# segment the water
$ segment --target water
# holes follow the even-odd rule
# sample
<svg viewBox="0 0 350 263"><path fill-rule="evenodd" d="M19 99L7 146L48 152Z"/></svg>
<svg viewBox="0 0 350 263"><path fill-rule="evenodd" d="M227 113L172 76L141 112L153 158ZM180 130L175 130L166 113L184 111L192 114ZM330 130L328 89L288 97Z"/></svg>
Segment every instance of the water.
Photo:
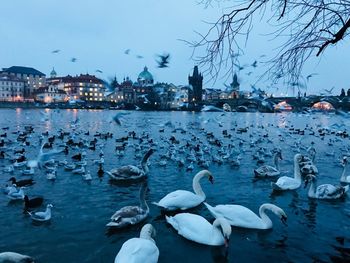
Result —
<svg viewBox="0 0 350 263"><path fill-rule="evenodd" d="M313 140L317 151L316 163L320 173L318 183L327 183L338 184L342 169L337 159L344 154L345 147L349 145L349 139L340 139L331 146L327 143L329 139L341 138L332 134L326 135L323 140L306 132L304 136L293 134L289 127L304 128L307 124L312 127L330 127L333 123L343 124L349 128L349 121L340 116L318 114L310 115L292 114L229 113L224 116L218 113L158 112L134 112L122 117L122 127L110 121L116 112L108 111L64 110L58 111L50 110L44 115L41 110L9 110L1 109L0 127L10 126L9 138L14 140L17 136L11 131L23 130L24 125L33 125L35 130L31 137L32 146L26 147L28 159L35 158L39 150L39 135L47 130L51 135L61 128L67 131L72 131L70 122L79 118L78 132L90 130L89 140L93 140L95 132L113 132L113 139L102 140L105 157L105 171L126 164L139 164L139 159L134 159L135 153L132 147L128 147L124 157L116 157L114 149L116 144L114 139L126 135L128 131L134 130L139 134L147 131L156 142L161 142L160 137L169 138L173 134L183 145L186 138L191 138L190 134L172 133L172 128L165 126L165 133L159 133L160 125L170 120L176 127L182 127L194 133L205 143L206 138L202 129L211 131L227 145L232 140L236 145L240 139L245 140L240 169L234 169L229 164L218 165L212 162L209 168L215 177L214 186L204 179L201 183L209 204L238 204L246 206L257 213L260 205L267 202L276 204L284 210L288 216L288 226L284 226L276 216L270 215L274 225L272 230L264 231L233 228L228 257L225 261L222 249L197 244L186 240L180 236L168 225L159 209L150 203L159 200L168 193L177 189L192 190L192 176L202 168L195 166L194 172L186 172L184 168L178 168L174 162L168 161L167 167L159 167L160 154L167 152L167 148L162 149L158 146L155 154L150 158L149 191L146 197L152 211L146 222L152 223L157 231L156 243L160 251L159 262L323 262L350 261L350 212L349 199L330 202L308 199L306 189L301 188L296 191L279 194L272 194L269 180L253 181L253 169L258 166L252 156L258 148L250 146L249 142L260 134L268 134L273 143L263 142L257 145L269 148L281 147L284 159L280 164L282 175L292 176L293 168L292 158L296 152L292 145L301 138L301 144L308 147ZM1 214L0 219L0 251L14 251L33 256L37 262L113 262L123 242L132 237L138 236L143 224L120 231L109 231L105 226L114 212L125 205L138 205L139 184L120 186L110 183L107 175L100 179L97 175L97 165L91 160L98 159L99 150L93 151L87 149L88 167L94 177L91 183L84 182L79 175L73 175L59 167L57 179L54 183L47 180L43 171L37 170L34 176L36 184L26 189L26 193L30 196L42 195L45 199L45 205L51 202L54 206L51 223L35 224L22 211L23 203L10 202L5 195L0 195ZM190 211L203 216L212 222L214 220L203 205ZM0 173L0 184L4 185L11 175ZM232 128L249 127L247 133L237 134ZM76 151L70 151L70 155L59 154L56 159L61 160L66 159L70 161L70 156ZM226 128L232 135L232 139L224 138L222 132ZM0 160L0 171L9 164L9 160ZM326 156L325 153L335 151L335 156ZM20 171L15 171L16 178L21 178ZM266 163L271 164L273 158L267 158ZM279 141L282 136L286 141ZM134 145L137 141L129 140ZM262 124L266 130L259 128Z"/></svg>

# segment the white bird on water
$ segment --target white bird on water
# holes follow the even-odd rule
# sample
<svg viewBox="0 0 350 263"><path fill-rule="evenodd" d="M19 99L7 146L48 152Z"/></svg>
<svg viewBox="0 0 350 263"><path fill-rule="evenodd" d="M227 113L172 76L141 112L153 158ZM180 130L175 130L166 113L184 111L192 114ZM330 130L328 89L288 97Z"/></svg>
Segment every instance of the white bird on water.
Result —
<svg viewBox="0 0 350 263"><path fill-rule="evenodd" d="M132 238L126 241L122 246L115 259L114 263L123 263L127 262L132 263L157 263L159 256L159 250L155 243L154 239L156 235L156 232L154 228L151 224L147 224L142 227L139 238Z"/></svg>
<svg viewBox="0 0 350 263"><path fill-rule="evenodd" d="M53 206L52 204L48 204L46 209L45 212L37 212L33 213L28 211L28 213L31 217L33 221L37 221L42 222L48 221L50 220L52 215L51 213L51 209Z"/></svg>
<svg viewBox="0 0 350 263"><path fill-rule="evenodd" d="M1 253L0 254L0 263L34 263L34 259L29 256L13 252L3 252Z"/></svg>

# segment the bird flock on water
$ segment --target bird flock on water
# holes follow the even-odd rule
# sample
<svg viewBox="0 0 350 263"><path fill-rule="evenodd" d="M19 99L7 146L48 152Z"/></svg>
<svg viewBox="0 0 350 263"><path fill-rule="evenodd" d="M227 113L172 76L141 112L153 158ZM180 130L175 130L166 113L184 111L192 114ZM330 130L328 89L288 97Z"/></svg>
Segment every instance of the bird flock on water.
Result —
<svg viewBox="0 0 350 263"><path fill-rule="evenodd" d="M80 175L83 181L88 183L106 175L112 183L126 188L131 183L140 183L139 204L131 201L129 206L119 207L106 222L106 228L119 229L145 223L141 229L140 236L127 240L116 254L115 262L157 262L160 252L156 244L156 229L152 224L147 222L151 209L157 209L164 213L164 223L171 225L178 234L191 241L210 246L224 246L227 252L232 232L232 226L260 230L273 228L273 221L266 212L270 211L286 225L288 216L282 208L273 203L262 203L257 214L245 206L237 204L209 204L201 184L208 182L215 185L214 165L226 165L233 169L239 169L243 158L251 158L252 162L256 162L257 168L252 167L250 176L255 180L261 180L271 185L271 192L297 191L301 187L307 188L307 196L311 199L334 200L344 198L349 189L350 177L347 173L350 155L350 146L342 142L349 136L344 123L333 125L329 127L316 127L306 124L304 128L297 128L292 125L276 126L280 134L274 136L269 134L269 130L274 124L259 125L257 124L245 125L234 120L230 129L225 129L223 118L227 118L229 113L217 113L215 117L202 115L196 121L185 123L168 121L160 124L152 123L157 128L159 137L144 131L126 130L125 136L117 137L109 132L89 132L78 117L69 124L70 129L60 129L38 133L31 124L21 127L13 126L0 127L0 162L7 165L2 170L3 175L8 174L8 182L2 189L10 202L23 202L23 213L37 223L44 224L54 218L54 204L47 203L43 196L30 196L26 194L27 188L35 188L36 181L44 179L36 174L40 171L46 174L46 180L59 183L60 175L63 170L74 175ZM175 189L158 200L153 200L152 204L146 204L149 177L155 177L154 168L167 166L170 162L190 175L195 171L192 181L192 190L189 184L185 189ZM344 169L330 184L317 184L319 173L317 165L318 154L314 142L304 143L305 136L321 140L334 150L326 154ZM114 143L115 156L122 159L130 150L138 161L124 166L116 166L108 171L103 168L113 158L105 158L104 149L106 145ZM284 155L278 143L289 144L289 148L295 153L291 166L287 174L280 169L280 162L284 161ZM12 252L2 252L0 256L0 262L35 262L32 257ZM119 111L111 121L118 128L124 127L128 113ZM206 218L198 214L190 213L188 210L201 205L205 206L213 217ZM41 144L36 158L27 158L27 152L31 146ZM209 122L217 128L216 134L205 127ZM48 121L53 117L44 112L42 121ZM96 176L89 171L92 165L98 168ZM86 157L92 154L98 157L92 160ZM274 164L268 165L270 159ZM54 111L50 114L60 114Z"/></svg>

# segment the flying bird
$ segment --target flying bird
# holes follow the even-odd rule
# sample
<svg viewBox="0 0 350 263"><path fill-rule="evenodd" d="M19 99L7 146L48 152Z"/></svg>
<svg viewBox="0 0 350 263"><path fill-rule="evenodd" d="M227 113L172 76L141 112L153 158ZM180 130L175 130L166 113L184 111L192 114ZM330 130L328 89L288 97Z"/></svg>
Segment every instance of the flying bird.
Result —
<svg viewBox="0 0 350 263"><path fill-rule="evenodd" d="M72 57L70 61L74 63L75 62L77 61L77 58L73 57L73 59Z"/></svg>
<svg viewBox="0 0 350 263"><path fill-rule="evenodd" d="M58 49L56 50L54 50L50 53L54 53L55 54L60 52L60 50Z"/></svg>
<svg viewBox="0 0 350 263"><path fill-rule="evenodd" d="M257 63L259 63L255 60L251 65L252 67L256 68L257 67Z"/></svg>
<svg viewBox="0 0 350 263"><path fill-rule="evenodd" d="M130 49L128 49L124 51L124 54L129 55L130 51Z"/></svg>
<svg viewBox="0 0 350 263"><path fill-rule="evenodd" d="M98 69L97 68L96 72L101 73L103 73L103 71L102 71Z"/></svg>
<svg viewBox="0 0 350 263"><path fill-rule="evenodd" d="M139 55L137 55L136 58L140 59L145 58L143 56Z"/></svg>
<svg viewBox="0 0 350 263"><path fill-rule="evenodd" d="M313 74L309 74L306 78L308 82L310 78L316 75L318 75L318 73L311 73Z"/></svg>
<svg viewBox="0 0 350 263"><path fill-rule="evenodd" d="M157 61L158 65L158 68L163 68L168 67L168 66L170 55L168 52L167 54L159 55L157 56L162 60L158 61L160 60Z"/></svg>
<svg viewBox="0 0 350 263"><path fill-rule="evenodd" d="M241 66L237 64L233 63L234 67L235 65L240 72L242 70L246 67L242 66Z"/></svg>

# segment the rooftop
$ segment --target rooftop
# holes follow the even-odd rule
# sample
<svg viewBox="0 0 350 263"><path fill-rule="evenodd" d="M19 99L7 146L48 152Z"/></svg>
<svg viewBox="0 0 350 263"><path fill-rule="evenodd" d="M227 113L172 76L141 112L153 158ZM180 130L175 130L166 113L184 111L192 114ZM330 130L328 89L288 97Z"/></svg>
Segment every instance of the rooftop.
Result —
<svg viewBox="0 0 350 263"><path fill-rule="evenodd" d="M3 71L7 73L21 74L32 75L39 75L40 77L45 76L45 74L35 69L30 67L17 66L13 66L8 68L3 68Z"/></svg>

